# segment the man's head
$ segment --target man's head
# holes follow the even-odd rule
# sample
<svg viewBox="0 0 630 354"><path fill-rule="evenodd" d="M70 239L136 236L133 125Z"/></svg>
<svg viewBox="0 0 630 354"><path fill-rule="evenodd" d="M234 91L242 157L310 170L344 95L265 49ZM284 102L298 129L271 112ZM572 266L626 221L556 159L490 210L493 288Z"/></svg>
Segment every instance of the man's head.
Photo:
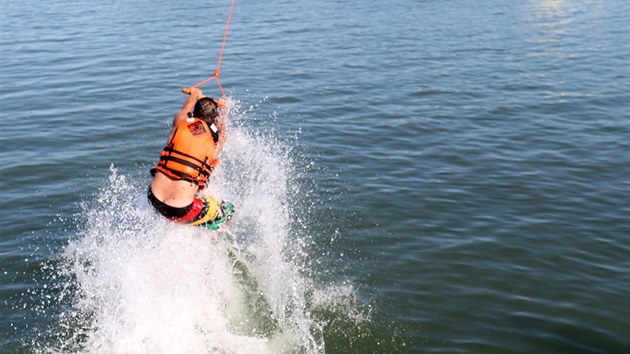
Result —
<svg viewBox="0 0 630 354"><path fill-rule="evenodd" d="M197 101L194 107L193 116L200 119L205 120L211 124L215 122L219 114L217 102L213 99L208 97L203 97Z"/></svg>

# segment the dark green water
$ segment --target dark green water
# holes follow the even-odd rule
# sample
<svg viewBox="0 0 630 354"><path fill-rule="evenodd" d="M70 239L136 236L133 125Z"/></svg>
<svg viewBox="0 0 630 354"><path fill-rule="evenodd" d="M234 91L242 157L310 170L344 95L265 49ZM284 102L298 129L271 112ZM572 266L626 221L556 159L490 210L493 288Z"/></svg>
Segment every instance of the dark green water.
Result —
<svg viewBox="0 0 630 354"><path fill-rule="evenodd" d="M230 136L221 167L212 180L211 191L235 202L238 213L227 235L216 237L156 219L144 202L148 173L165 140L170 120L185 98L178 90L210 76L214 71L230 2L108 1L0 2L0 192L0 344L3 352L195 353L310 352L350 353L630 353L630 121L630 4L626 1L396 1L236 2L220 78L233 102ZM209 95L218 95L214 82L203 87Z"/></svg>

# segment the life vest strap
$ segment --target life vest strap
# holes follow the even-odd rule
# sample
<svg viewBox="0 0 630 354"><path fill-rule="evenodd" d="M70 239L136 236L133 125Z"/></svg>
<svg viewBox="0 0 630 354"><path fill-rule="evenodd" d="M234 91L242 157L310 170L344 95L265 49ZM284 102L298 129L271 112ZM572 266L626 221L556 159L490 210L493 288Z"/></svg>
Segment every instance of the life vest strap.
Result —
<svg viewBox="0 0 630 354"><path fill-rule="evenodd" d="M172 144L170 144L164 148L163 151L163 152L167 152L169 156L174 153L181 155L188 158L196 161L200 163L200 164L204 164L205 162L191 155L185 153L181 151L173 149L173 148Z"/></svg>
<svg viewBox="0 0 630 354"><path fill-rule="evenodd" d="M200 164L202 165L196 164L191 162L177 157L171 156L162 156L160 159L160 166L167 168L167 163L171 161L191 168L198 172L200 174L207 176L209 176L212 171L214 169L212 165L205 163Z"/></svg>

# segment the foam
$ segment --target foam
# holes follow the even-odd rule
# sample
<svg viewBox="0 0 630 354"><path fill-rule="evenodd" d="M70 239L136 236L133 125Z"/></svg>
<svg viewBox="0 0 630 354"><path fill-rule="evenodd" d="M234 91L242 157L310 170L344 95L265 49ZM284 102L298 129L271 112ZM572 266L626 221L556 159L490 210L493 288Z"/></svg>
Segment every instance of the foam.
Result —
<svg viewBox="0 0 630 354"><path fill-rule="evenodd" d="M221 233L170 223L156 216L145 201L146 186L135 184L112 167L108 183L100 192L97 199L85 203L83 217L86 221L79 234L64 250L61 274L68 283L59 298L72 298L72 305L61 315L59 327L67 332L56 349L98 353L161 353L184 352L251 353L325 352L323 324L313 316L310 296L315 295L315 305L334 303L336 294L345 299L352 296L352 288L336 289L326 298L324 289L317 290L296 260L309 258L296 244L291 231L291 204L296 186L292 185L293 167L289 149L268 136L256 135L238 123L247 114L237 106L233 111L234 120L219 169L212 175L208 192L235 203L236 212L227 232Z"/></svg>

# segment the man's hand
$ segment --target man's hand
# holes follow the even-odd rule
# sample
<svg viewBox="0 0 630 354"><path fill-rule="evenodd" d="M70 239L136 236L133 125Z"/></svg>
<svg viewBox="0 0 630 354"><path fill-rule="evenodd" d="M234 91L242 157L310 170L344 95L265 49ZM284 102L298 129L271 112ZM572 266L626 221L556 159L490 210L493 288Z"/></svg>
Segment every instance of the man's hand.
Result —
<svg viewBox="0 0 630 354"><path fill-rule="evenodd" d="M195 101L197 101L203 97L204 97L202 90L196 87L192 87L188 88L183 90L183 91L191 96L191 98L195 99Z"/></svg>

